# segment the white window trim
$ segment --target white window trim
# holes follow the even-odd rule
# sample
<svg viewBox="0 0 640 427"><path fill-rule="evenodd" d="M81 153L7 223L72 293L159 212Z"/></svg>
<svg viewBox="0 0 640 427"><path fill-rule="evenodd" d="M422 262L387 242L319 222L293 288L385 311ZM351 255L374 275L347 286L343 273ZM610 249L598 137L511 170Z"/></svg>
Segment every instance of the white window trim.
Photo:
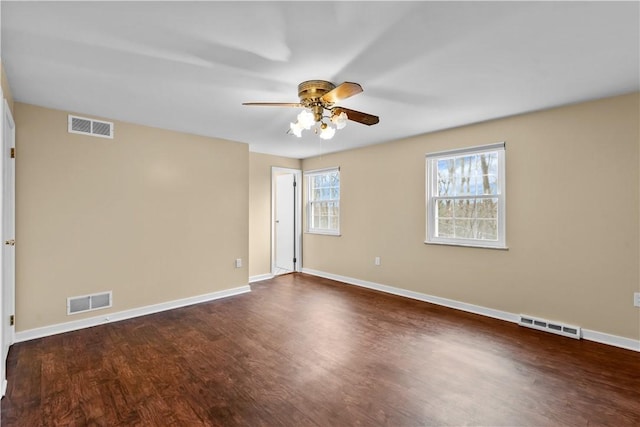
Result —
<svg viewBox="0 0 640 427"><path fill-rule="evenodd" d="M506 242L506 185L505 162L506 152L505 141L493 144L436 152L427 154L425 166L426 174L426 237L425 244L445 245L499 249L508 249ZM430 167L429 162L436 162L438 158L455 156L465 154L477 154L498 151L498 169L500 176L498 182L498 221L497 225L498 237L497 241L454 238L444 238L435 236L435 200L433 196L437 191L437 168Z"/></svg>
<svg viewBox="0 0 640 427"><path fill-rule="evenodd" d="M314 176L321 175L333 172L337 172L340 173L340 167L329 167L331 168L316 169L303 172L303 175L306 180L306 222L305 233L322 235L337 236L341 235L340 229L341 225L341 216L342 216L340 199L336 199L339 204L338 223L337 230L333 230L315 229L310 227L311 219L311 206L312 202L310 201L311 189L311 181L309 178ZM340 181L340 190L342 190L341 185Z"/></svg>

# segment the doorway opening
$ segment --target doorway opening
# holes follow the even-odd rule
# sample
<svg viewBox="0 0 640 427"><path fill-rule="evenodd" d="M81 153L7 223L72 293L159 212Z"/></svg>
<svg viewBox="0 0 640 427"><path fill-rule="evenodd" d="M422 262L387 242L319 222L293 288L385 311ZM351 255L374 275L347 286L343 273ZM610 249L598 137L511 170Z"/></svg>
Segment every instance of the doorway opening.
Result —
<svg viewBox="0 0 640 427"><path fill-rule="evenodd" d="M301 271L302 260L301 255L302 233L302 207L301 199L302 193L302 170L276 167L272 167L272 235L271 243L272 265L271 272L273 276Z"/></svg>

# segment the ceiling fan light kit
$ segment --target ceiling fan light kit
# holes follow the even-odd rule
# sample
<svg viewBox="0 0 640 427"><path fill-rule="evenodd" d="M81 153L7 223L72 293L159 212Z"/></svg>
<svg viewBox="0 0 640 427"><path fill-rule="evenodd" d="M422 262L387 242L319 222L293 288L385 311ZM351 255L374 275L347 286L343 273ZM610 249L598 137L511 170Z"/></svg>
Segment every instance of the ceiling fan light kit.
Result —
<svg viewBox="0 0 640 427"><path fill-rule="evenodd" d="M338 130L342 129L346 126L348 118L347 114L343 111L332 111L333 115L331 116L331 120L332 122Z"/></svg>
<svg viewBox="0 0 640 427"><path fill-rule="evenodd" d="M335 134L335 128L332 127L327 125L326 123L322 122L320 126L321 131L320 132L319 137L322 139L327 140L332 138Z"/></svg>
<svg viewBox="0 0 640 427"><path fill-rule="evenodd" d="M298 114L296 123L291 122L288 132L298 137L302 137L302 131L311 129L315 125L314 131L320 138L325 140L333 138L337 129L343 129L349 119L366 125L378 124L379 120L377 116L352 110L342 107L334 106L335 102L348 98L362 92L362 88L359 84L351 82L345 82L337 86L330 82L322 80L310 80L298 84L299 103L243 103L243 105L300 107L305 109ZM325 110L330 113L325 116Z"/></svg>

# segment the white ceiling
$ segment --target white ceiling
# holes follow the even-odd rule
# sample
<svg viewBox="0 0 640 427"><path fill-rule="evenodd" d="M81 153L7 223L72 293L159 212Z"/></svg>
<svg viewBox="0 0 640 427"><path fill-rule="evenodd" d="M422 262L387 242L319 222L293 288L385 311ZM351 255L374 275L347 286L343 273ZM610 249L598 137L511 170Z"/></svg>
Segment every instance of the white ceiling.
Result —
<svg viewBox="0 0 640 427"><path fill-rule="evenodd" d="M15 100L25 103L248 143L251 151L300 158L372 144L481 121L581 101L636 91L640 89L640 2L148 2L2 2L2 59ZM246 101L297 102L297 83L311 79L359 82L365 91L338 104L380 116L380 124L370 127L352 122L329 141L323 141L309 131L300 139L285 133L299 111L294 108L241 106Z"/></svg>

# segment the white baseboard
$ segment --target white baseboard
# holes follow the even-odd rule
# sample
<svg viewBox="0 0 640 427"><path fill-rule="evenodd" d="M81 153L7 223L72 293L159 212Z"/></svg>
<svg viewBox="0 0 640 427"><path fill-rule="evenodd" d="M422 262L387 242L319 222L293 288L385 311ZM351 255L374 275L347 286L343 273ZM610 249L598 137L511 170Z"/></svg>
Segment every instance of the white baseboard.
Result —
<svg viewBox="0 0 640 427"><path fill-rule="evenodd" d="M515 323L519 322L519 315L512 313L489 308L416 292L381 284L315 270L306 268L302 268L302 272L307 274L339 281L344 283L372 289L391 294L396 295L431 303L468 312ZM587 340L622 348L640 352L640 341L590 330L582 329L582 338Z"/></svg>
<svg viewBox="0 0 640 427"><path fill-rule="evenodd" d="M376 290L391 294L405 297L435 304L468 312L511 322L517 322L519 318L518 315L502 311L439 297L429 295L377 283L362 280L309 269L303 269L302 273L318 276L358 286Z"/></svg>
<svg viewBox="0 0 640 427"><path fill-rule="evenodd" d="M17 332L15 335L15 342L21 342L53 335L77 330L99 325L128 319L169 310L195 304L215 300L245 293L251 291L249 285L239 287L192 297L167 302L113 313L110 313L99 316L68 322Z"/></svg>
<svg viewBox="0 0 640 427"><path fill-rule="evenodd" d="M635 340L623 337L613 335L592 330L582 329L582 338L587 340L609 345L626 349L635 351L640 352L640 340Z"/></svg>
<svg viewBox="0 0 640 427"><path fill-rule="evenodd" d="M273 274L267 273L269 274L265 274L252 276L249 277L249 283L252 283L260 281L267 280L271 279L275 277Z"/></svg>

